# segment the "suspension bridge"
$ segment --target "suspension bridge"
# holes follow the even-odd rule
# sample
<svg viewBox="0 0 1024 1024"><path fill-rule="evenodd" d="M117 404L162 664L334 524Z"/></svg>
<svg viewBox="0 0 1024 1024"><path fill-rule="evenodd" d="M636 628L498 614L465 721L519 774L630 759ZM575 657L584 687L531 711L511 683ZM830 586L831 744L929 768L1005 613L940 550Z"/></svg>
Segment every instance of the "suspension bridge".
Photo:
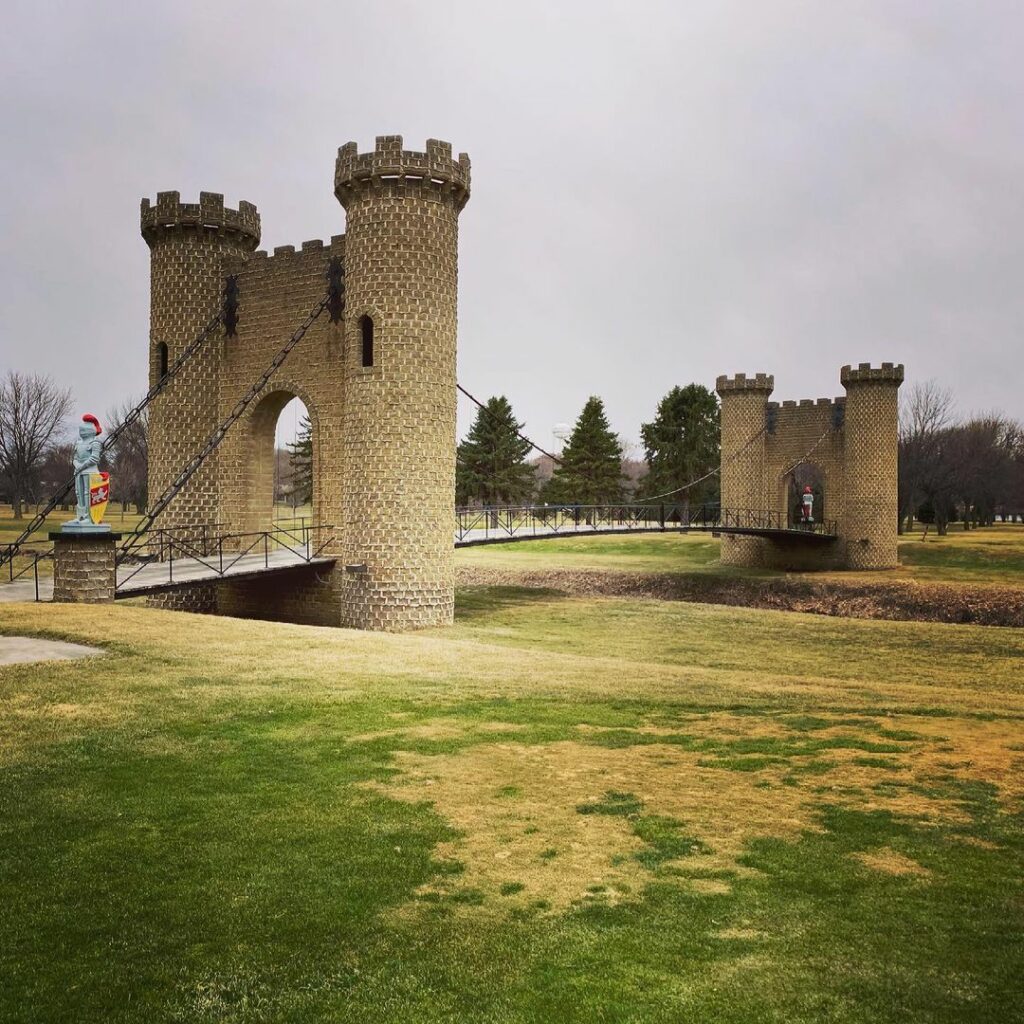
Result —
<svg viewBox="0 0 1024 1024"><path fill-rule="evenodd" d="M723 537L723 561L764 565L767 555L836 565L857 544L873 554L880 532L875 527L894 504L895 392L903 367L843 369L849 400L770 404L771 377L721 378L722 454L719 466L666 492L635 503L454 509L455 411L458 392L485 407L455 379L456 222L470 195L470 159L431 139L423 152L405 150L400 136L381 136L369 154L348 143L338 151L334 190L347 215L346 235L257 253L261 218L251 202L229 210L220 194L201 193L199 203L183 203L173 191L142 202L141 231L151 251L150 389L103 442L107 454L149 409L149 506L129 533L90 541L54 533L49 544L37 534L75 485L73 477L50 497L14 542L0 549L0 599L112 600L174 598L173 607L377 629L404 629L450 622L453 608L453 550L458 547L629 532L706 532ZM299 396L310 411L316 460L312 522L298 529L271 525L273 430L280 407ZM839 516L795 523L787 495L794 468L811 458L822 463ZM716 473L721 477L722 503L691 506L686 495ZM892 394L892 467L888 450L889 390ZM520 433L537 452L560 460ZM882 434L884 460L873 459Z"/></svg>

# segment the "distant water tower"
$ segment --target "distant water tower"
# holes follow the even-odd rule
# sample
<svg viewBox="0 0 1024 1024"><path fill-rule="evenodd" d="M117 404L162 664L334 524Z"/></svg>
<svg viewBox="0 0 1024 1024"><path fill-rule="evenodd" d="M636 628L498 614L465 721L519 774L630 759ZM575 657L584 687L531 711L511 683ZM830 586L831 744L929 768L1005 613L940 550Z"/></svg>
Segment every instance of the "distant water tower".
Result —
<svg viewBox="0 0 1024 1024"><path fill-rule="evenodd" d="M555 446L560 451L564 445L565 440L569 437L572 429L570 425L565 423L556 423L551 430L556 443Z"/></svg>

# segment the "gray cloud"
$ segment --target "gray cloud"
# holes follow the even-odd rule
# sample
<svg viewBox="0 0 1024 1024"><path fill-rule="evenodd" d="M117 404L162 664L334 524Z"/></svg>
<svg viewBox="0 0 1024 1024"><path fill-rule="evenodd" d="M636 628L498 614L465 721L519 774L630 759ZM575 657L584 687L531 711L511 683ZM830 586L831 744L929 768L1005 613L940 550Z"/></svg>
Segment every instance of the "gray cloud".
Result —
<svg viewBox="0 0 1024 1024"><path fill-rule="evenodd" d="M604 396L615 427L632 440L667 387L725 372L772 370L780 398L834 395L842 362L903 360L911 379L936 377L955 388L963 410L998 407L1020 417L1021 240L1024 235L1024 76L1020 62L1024 9L1014 3L892 2L516 3L459 2L362 4L358 3L9 3L0 55L0 293L3 313L1 366L44 371L73 385L79 406L100 412L145 384L148 256L137 227L138 198L175 188L187 199L207 188L260 206L266 247L339 233L345 218L331 192L334 151L343 141L399 131L416 148L429 136L447 139L474 158L474 194L461 219L460 379L480 395L504 392L542 444L558 420L572 420L589 393Z"/></svg>

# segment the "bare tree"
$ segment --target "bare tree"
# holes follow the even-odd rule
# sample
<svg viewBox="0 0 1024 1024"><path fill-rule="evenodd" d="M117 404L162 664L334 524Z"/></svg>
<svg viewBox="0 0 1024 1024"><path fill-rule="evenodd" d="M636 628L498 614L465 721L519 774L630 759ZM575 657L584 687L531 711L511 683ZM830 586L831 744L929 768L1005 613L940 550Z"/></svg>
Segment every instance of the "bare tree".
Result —
<svg viewBox="0 0 1024 1024"><path fill-rule="evenodd" d="M148 411L143 411L118 437L114 445L104 454L110 465L112 477L111 492L115 499L121 502L123 513L131 503L140 514L148 501ZM107 417L113 432L121 428L130 412L134 409L135 403L129 399L110 411Z"/></svg>
<svg viewBox="0 0 1024 1024"><path fill-rule="evenodd" d="M930 500L945 488L945 478L949 468L946 464L948 440L945 436L953 420L954 399L951 390L942 387L934 380L915 383L902 397L900 412L899 439L899 529L912 528L914 508L923 500Z"/></svg>
<svg viewBox="0 0 1024 1024"><path fill-rule="evenodd" d="M957 500L962 510L962 521L965 530L994 524L997 508L1004 504L1012 488L1016 448L1018 441L1018 426L998 412L974 415L954 432L954 456L957 485Z"/></svg>
<svg viewBox="0 0 1024 1024"><path fill-rule="evenodd" d="M49 450L54 444L71 409L71 390L58 387L48 376L21 374L10 370L0 381L0 467L10 486L14 519L22 519L24 502L33 496L41 466Z"/></svg>
<svg viewBox="0 0 1024 1024"><path fill-rule="evenodd" d="M38 475L38 488L40 495L53 495L67 483L72 474L74 442L70 441L52 445L48 450L41 464ZM75 503L75 494L72 488L65 495L60 507L63 511L68 509Z"/></svg>

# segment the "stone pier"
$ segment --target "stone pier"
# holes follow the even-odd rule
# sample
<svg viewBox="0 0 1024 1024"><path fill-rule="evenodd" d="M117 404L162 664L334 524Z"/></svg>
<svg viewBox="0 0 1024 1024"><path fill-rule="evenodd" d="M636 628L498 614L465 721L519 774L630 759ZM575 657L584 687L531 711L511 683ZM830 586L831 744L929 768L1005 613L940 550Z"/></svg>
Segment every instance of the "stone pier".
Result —
<svg viewBox="0 0 1024 1024"><path fill-rule="evenodd" d="M64 603L102 603L114 601L116 588L116 550L121 534L113 532L77 533L54 531L48 535L54 543L54 582L53 601Z"/></svg>

